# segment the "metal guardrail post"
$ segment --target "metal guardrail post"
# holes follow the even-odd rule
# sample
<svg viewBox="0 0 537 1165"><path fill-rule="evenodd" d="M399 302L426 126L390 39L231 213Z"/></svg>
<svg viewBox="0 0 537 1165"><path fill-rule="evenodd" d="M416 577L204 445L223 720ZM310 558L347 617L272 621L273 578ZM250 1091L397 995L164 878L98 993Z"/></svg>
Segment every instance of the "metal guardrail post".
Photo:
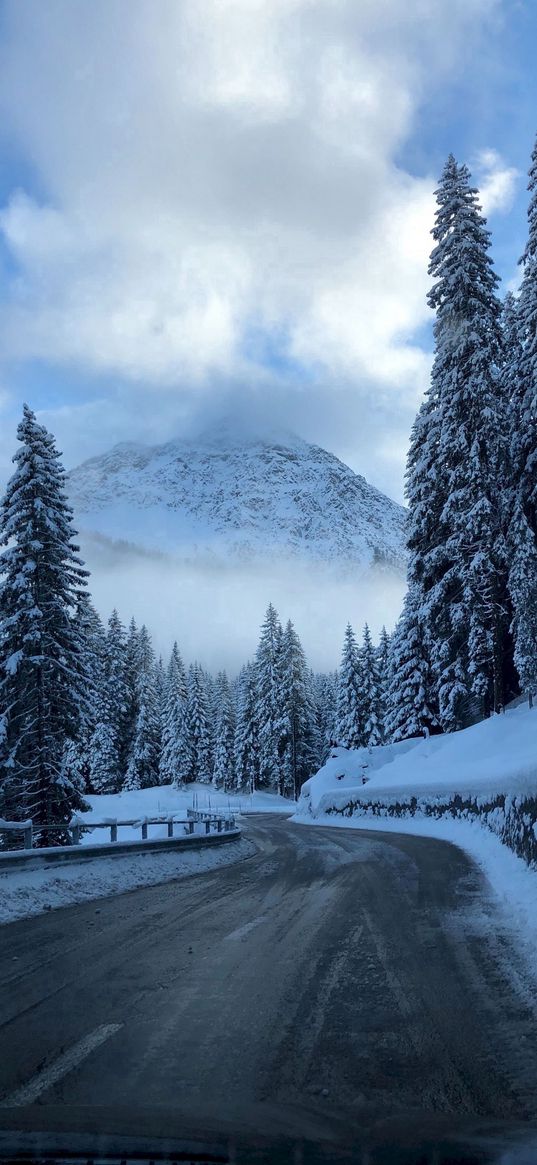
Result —
<svg viewBox="0 0 537 1165"><path fill-rule="evenodd" d="M167 839L174 839L174 825L178 823L173 814L151 818L147 816L136 820L126 820L110 819L100 822L85 822L79 817L73 817L67 828L70 846L79 846L82 841L82 836L85 830L110 829L110 844L118 842L118 826L129 826L141 829L141 840L148 841L148 824L167 824ZM235 816L227 817L220 813L201 810L188 810L188 820L181 822L185 832L191 836L196 833L196 824L204 824L204 832L207 837L212 831L220 833L229 831L235 827ZM0 818L0 831L12 831L22 833L24 840L24 849L33 850L35 835L32 821L16 822L7 822ZM40 826L38 832L63 831L65 826L53 824Z"/></svg>

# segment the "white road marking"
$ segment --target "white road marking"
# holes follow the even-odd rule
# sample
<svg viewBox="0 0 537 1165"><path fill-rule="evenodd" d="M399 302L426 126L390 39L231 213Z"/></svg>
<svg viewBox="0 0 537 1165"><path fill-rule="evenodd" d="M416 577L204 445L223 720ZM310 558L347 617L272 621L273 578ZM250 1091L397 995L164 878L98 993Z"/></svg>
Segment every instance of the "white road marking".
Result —
<svg viewBox="0 0 537 1165"><path fill-rule="evenodd" d="M34 1103L38 1097L75 1068L89 1055L120 1029L124 1025L115 1023L100 1026L79 1041L50 1065L39 1072L27 1083L0 1101L0 1108L24 1106Z"/></svg>
<svg viewBox="0 0 537 1165"><path fill-rule="evenodd" d="M262 922L265 916L261 915L255 919L243 925L224 936L224 940L240 940L242 939Z"/></svg>

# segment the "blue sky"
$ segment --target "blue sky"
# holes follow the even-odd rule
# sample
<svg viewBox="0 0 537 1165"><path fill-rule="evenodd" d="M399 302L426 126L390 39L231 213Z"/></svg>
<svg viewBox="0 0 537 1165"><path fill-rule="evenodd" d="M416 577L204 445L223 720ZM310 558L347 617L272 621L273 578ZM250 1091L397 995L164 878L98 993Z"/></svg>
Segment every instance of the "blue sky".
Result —
<svg viewBox="0 0 537 1165"><path fill-rule="evenodd" d="M508 285L515 279L525 235L526 173L537 124L537 83L534 65L537 4L502 0L275 0L98 0L74 5L71 0L3 0L0 11L0 287L2 298L0 392L0 476L7 473L21 401L28 399L57 435L70 465L123 439L159 441L230 414L243 424L283 423L334 451L394 497L401 497L404 459L410 424L428 379L431 325L425 303L434 183L449 150L468 162L483 190L498 271Z"/></svg>

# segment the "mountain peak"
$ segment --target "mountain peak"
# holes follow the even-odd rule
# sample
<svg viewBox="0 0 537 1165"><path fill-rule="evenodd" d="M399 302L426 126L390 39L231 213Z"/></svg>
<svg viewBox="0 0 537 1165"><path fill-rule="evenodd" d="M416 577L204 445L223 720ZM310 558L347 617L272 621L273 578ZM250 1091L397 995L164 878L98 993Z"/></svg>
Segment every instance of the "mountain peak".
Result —
<svg viewBox="0 0 537 1165"><path fill-rule="evenodd" d="M139 551L164 553L177 560L208 559L212 562L293 560L327 565L338 573L362 574L380 566L402 573L405 565L404 531L405 511L327 451L278 426L260 431L224 417L189 438L177 438L156 447L124 442L70 472L68 479L70 496L81 533L110 542L126 541Z"/></svg>
<svg viewBox="0 0 537 1165"><path fill-rule="evenodd" d="M268 425L265 421L261 424L251 417L237 418L230 414L226 414L205 425L186 438L177 438L176 443L182 444L187 440L188 444L206 447L216 446L230 449L255 445L281 445L291 447L303 447L308 444L290 430L278 424Z"/></svg>

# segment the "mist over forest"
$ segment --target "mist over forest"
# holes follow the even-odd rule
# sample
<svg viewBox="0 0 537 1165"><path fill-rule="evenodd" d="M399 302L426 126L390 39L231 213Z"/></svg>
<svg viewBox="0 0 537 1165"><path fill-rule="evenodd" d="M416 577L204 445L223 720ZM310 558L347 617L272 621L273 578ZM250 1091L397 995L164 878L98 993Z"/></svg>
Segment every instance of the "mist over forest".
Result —
<svg viewBox="0 0 537 1165"><path fill-rule="evenodd" d="M271 601L284 621L290 618L298 629L310 667L321 672L338 667L346 622L359 628L367 621L376 642L383 623L391 631L400 611L406 582L393 573L379 573L363 579L352 575L344 580L320 565L315 568L297 562L266 564L179 563L164 555L154 555L116 543L107 545L81 535L82 554L91 573L91 593L99 614L105 620L115 605L124 623L133 615L139 624L145 622L151 632L157 653L167 656L176 638L186 661L195 659L211 671L225 669L232 675L254 654L264 613Z"/></svg>

